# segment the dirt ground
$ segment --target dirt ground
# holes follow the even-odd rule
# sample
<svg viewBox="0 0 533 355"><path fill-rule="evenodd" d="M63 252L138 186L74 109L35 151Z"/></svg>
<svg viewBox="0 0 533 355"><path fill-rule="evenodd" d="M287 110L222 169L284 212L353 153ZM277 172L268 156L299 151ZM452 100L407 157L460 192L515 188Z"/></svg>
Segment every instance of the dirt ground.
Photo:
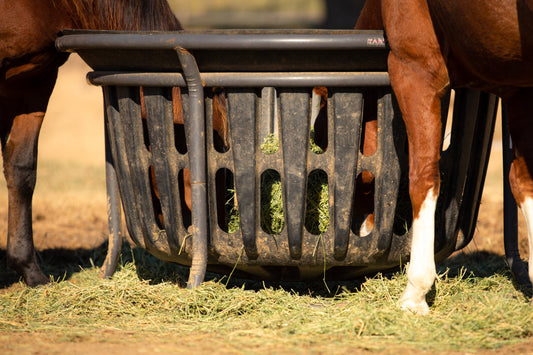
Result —
<svg viewBox="0 0 533 355"><path fill-rule="evenodd" d="M34 227L35 243L38 250L57 249L95 248L105 242L107 225L104 171L103 107L100 89L86 84L85 73L90 69L75 55L62 67L56 88L52 97L40 140L38 181L34 199ZM58 341L43 334L9 333L0 332L0 348L8 353L49 354L72 352L83 354L98 353L136 353L153 352L154 348L128 343L128 334L119 331L114 335L107 335L103 341L98 343L79 341ZM490 251L499 254L504 254L502 234L503 230L501 147L497 141L493 149L474 240L462 252ZM0 187L0 249L5 249L7 229L7 193L3 182ZM533 339L505 349L509 353L533 353ZM163 353L187 352L194 348L183 345L178 349L164 342L157 350ZM522 256L527 257L527 243L523 219L520 218L520 241ZM6 343L26 344L23 348L11 349ZM198 352L213 352L214 348L194 349ZM95 177L87 184L87 175ZM284 352L280 349L271 349L277 352Z"/></svg>

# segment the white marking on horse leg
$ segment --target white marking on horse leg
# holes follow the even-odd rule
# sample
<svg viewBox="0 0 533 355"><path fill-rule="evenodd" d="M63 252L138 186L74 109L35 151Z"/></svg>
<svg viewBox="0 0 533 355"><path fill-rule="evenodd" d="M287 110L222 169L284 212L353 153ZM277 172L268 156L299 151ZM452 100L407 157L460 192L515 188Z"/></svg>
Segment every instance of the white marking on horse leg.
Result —
<svg viewBox="0 0 533 355"><path fill-rule="evenodd" d="M527 227L529 247L529 278L533 281L533 198L527 197L521 205L520 203L520 208L525 218L526 223Z"/></svg>
<svg viewBox="0 0 533 355"><path fill-rule="evenodd" d="M430 312L425 297L433 284L436 275L436 271L434 257L434 242L435 214L437 198L434 190L430 190L423 202L418 217L413 221L412 228L412 239L410 263L408 269L408 283L403 295L400 300L402 308L411 312L419 314L426 314Z"/></svg>
<svg viewBox="0 0 533 355"><path fill-rule="evenodd" d="M368 215L366 215L364 220L360 228L360 230L359 235L362 237L369 235L372 231L374 227L374 222L372 213Z"/></svg>

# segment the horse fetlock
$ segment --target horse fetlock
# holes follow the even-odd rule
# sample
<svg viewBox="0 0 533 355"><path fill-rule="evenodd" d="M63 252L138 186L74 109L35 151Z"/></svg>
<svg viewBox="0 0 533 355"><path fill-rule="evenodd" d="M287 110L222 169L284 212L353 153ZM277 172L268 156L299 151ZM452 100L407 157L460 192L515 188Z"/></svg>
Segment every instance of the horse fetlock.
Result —
<svg viewBox="0 0 533 355"><path fill-rule="evenodd" d="M412 270L415 269L411 264L408 274L408 288L410 287L414 289L418 290L425 295L432 287L436 277L436 273L435 268L426 270L423 273L419 270Z"/></svg>
<svg viewBox="0 0 533 355"><path fill-rule="evenodd" d="M44 274L41 270L37 263L35 255L33 255L28 258L27 256L11 255L8 254L7 263L8 268L12 269L22 276L26 284L31 287L47 284L50 280Z"/></svg>

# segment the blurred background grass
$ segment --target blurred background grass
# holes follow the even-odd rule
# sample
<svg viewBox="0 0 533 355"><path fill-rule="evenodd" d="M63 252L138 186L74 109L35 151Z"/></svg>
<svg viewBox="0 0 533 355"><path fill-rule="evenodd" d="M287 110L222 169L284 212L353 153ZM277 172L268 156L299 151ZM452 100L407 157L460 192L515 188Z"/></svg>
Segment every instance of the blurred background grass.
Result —
<svg viewBox="0 0 533 355"><path fill-rule="evenodd" d="M339 28L353 28L359 13L365 0L249 0L245 1L239 0L206 0L200 1L178 0L168 0L170 5L186 29L201 28Z"/></svg>

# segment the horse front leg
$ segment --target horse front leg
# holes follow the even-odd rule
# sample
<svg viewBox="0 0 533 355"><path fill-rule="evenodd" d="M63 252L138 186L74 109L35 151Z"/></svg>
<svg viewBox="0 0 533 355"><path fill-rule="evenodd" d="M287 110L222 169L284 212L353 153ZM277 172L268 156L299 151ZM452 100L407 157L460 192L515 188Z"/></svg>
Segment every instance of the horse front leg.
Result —
<svg viewBox="0 0 533 355"><path fill-rule="evenodd" d="M9 205L8 212L8 232L7 255L8 266L22 276L27 285L34 286L47 283L48 279L39 268L36 258L33 241L32 220L32 198L36 180L37 152L37 140L44 115L44 111L35 113L19 114L14 119L9 136L3 148L4 172L7 184Z"/></svg>
<svg viewBox="0 0 533 355"><path fill-rule="evenodd" d="M412 234L410 262L408 269L408 284L400 300L402 308L417 314L426 314L430 311L426 301L426 295L432 286L436 275L434 255L435 213L440 184L439 162L441 143L440 98L436 91L426 85L417 76L418 70L407 67L402 70L401 80L390 78L395 83L394 90L404 117L408 137L409 151L409 189L413 212ZM396 61L393 57L390 64Z"/></svg>
<svg viewBox="0 0 533 355"><path fill-rule="evenodd" d="M434 255L435 213L440 184L439 164L441 145L441 98L449 88L449 79L447 69L440 50L440 46L436 36L426 0L406 0L401 2L394 0L381 0L383 22L391 50L389 57L389 73L392 86L405 121L409 151L409 189L413 212L411 256L407 274L408 284L400 300L401 307L414 313L425 314L430 311L426 301L426 295L432 286L436 276Z"/></svg>
<svg viewBox="0 0 533 355"><path fill-rule="evenodd" d="M0 103L0 125L4 170L8 191L8 227L7 260L8 266L22 276L27 285L32 286L46 284L49 280L42 272L37 263L33 240L32 219L32 200L36 179L38 137L48 103L57 75L57 70L46 77L42 77L38 84L33 82L28 85L14 86L13 92L22 94L24 96L1 98Z"/></svg>

